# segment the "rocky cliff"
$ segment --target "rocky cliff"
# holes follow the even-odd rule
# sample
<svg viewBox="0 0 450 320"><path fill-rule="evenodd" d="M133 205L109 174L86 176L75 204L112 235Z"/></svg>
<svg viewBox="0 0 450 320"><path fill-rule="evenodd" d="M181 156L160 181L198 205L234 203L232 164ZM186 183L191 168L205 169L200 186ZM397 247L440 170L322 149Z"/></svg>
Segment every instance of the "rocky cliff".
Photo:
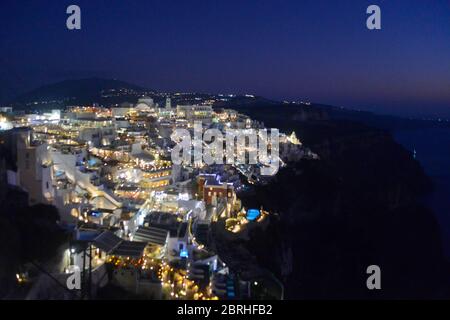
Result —
<svg viewBox="0 0 450 320"><path fill-rule="evenodd" d="M244 205L248 207L263 205L265 209L278 213L272 216L269 228L265 232L255 231L247 245L262 265L272 270L286 285L286 298L449 298L450 268L442 251L439 229L431 211L420 204L421 197L432 189L430 181L412 155L395 142L389 133L355 122L322 118L297 121L291 116L284 119L279 109L273 119L268 111L261 115L262 120L272 126L295 131L304 144L320 155L320 160L295 162L280 171L276 179L268 186L258 186L256 192L243 198ZM373 264L380 266L382 274L382 290L369 291L366 286L367 267Z"/></svg>

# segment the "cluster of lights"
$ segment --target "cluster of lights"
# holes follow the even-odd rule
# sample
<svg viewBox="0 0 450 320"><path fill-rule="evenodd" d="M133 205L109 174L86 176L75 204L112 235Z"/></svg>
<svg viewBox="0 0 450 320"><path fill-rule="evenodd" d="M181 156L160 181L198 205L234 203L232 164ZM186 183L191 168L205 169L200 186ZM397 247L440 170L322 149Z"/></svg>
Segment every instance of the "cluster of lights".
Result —
<svg viewBox="0 0 450 320"><path fill-rule="evenodd" d="M135 199L139 198L149 200L151 196L150 189L162 187L169 185L169 179L163 177L171 177L172 161L161 160L159 151L151 148L147 136L142 136L145 148L156 159L151 161L140 160L131 155L130 145L112 150L108 148L93 147L91 142L87 143L89 153L103 160L106 167L108 159L120 161L117 167L120 170L133 169L138 171L144 179L140 180L136 178L132 180L136 182L136 189L130 190L115 189L114 193L122 197ZM163 289L171 299L215 300L219 298L213 294L211 282L205 289L200 289L198 283L189 276L189 271L176 268L161 260L163 254L156 259L145 256L137 259L109 256L105 262L119 269L134 269L149 271L152 275L156 274L161 282ZM57 126L36 126L35 130L46 135L54 135L57 137L47 140L52 144L61 143L68 145L80 146L81 144L75 140L79 134L79 127L88 125L80 121L77 126L72 124L66 131L63 125ZM244 213L237 213L237 219L228 219L230 222L228 230L238 234L248 222ZM111 111L105 112L105 110L94 107L77 107L70 111L81 113L92 112L107 116ZM205 250L204 245L197 242L192 233L192 219L189 218L188 230L195 250ZM126 141L133 144L140 136L131 134L125 130L124 135L116 140ZM122 180L130 181L132 177L128 174L124 179L109 173L106 177L110 180L120 184ZM235 216L240 207L234 210L228 202L228 211L224 210L222 218L226 218L231 212ZM218 115L220 120L232 121L235 114L222 113ZM261 222L269 213L261 210L261 215L254 221ZM242 153L250 148L244 146L238 146L236 154ZM163 200L152 205L154 210L162 206ZM202 116L207 111L194 111L195 116ZM81 203L82 199L74 196L72 203ZM81 221L88 222L87 216L77 215ZM297 142L294 132L289 138L294 142ZM193 165L201 168L206 165L202 162ZM20 275L16 275L19 283L25 280ZM174 208L168 208L167 211L176 212ZM182 221L182 217L178 217L177 221Z"/></svg>
<svg viewBox="0 0 450 320"><path fill-rule="evenodd" d="M218 298L212 294L211 286L207 287L205 292L200 291L199 285L192 280L188 277L186 270L173 268L165 262L162 262L161 267L158 272L158 276L164 289L170 297L172 299L183 299L206 300L218 300Z"/></svg>

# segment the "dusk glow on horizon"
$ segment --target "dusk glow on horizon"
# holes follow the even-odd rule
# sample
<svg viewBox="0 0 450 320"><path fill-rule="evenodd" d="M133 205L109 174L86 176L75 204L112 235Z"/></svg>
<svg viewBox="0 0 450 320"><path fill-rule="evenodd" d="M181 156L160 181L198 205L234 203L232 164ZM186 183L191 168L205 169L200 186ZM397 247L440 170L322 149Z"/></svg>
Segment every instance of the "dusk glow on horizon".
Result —
<svg viewBox="0 0 450 320"><path fill-rule="evenodd" d="M74 1L30 1L25 4L12 0L1 1L0 102L6 102L18 95L42 85L68 79L99 77L119 79L157 90L172 92L249 93L279 100L303 100L383 113L410 116L450 116L450 2L445 0L427 1L375 1L381 9L382 30L370 30L366 28L367 8L374 1L284 1L280 3L271 1L112 1L76 1L82 12L82 30L67 30L65 23L67 18L66 9Z"/></svg>

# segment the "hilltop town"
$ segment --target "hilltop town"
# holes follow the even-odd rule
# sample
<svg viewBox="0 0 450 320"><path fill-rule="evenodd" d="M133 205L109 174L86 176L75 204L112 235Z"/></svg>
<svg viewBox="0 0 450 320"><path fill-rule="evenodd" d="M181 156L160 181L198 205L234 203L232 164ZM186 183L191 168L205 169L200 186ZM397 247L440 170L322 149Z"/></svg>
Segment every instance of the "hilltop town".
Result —
<svg viewBox="0 0 450 320"><path fill-rule="evenodd" d="M56 207L59 214L58 225L70 236L53 254L57 257L49 272L33 272L36 266L24 264L16 276L19 283L28 287L23 293L28 299L57 294L67 298L95 298L111 286L143 298L170 299L214 299L283 298L283 285L267 270L255 263L247 264L248 257L239 257L239 248L231 255L226 240L246 239L250 230L257 228L264 230L268 216L276 213L267 211L262 207L245 207L238 196L250 191L253 185L264 185L274 178L261 175L262 164L231 163L208 165L198 162L175 164L170 159L175 143L170 135L177 129L193 130L195 123L200 123L203 129L213 128L223 132L229 129L249 130L264 129L264 124L229 108L213 108L206 100L195 104L178 104L173 107L171 97L167 95L161 106L148 96L141 96L136 103L123 103L111 106L91 105L70 106L45 112L16 112L12 109L3 109L1 139L5 154L1 174L6 177L7 185L3 188L15 188L29 206L44 204ZM304 146L294 132L287 134L279 133L279 159L282 167L301 159L318 159L317 155ZM249 152L246 143L236 145L234 151L236 155ZM60 288L67 283L68 289Z"/></svg>

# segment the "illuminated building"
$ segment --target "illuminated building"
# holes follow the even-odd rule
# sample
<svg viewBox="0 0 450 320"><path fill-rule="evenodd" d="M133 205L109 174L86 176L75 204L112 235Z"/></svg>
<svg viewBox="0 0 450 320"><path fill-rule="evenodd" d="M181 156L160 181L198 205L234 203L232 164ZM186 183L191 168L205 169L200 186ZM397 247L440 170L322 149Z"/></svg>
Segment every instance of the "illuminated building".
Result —
<svg viewBox="0 0 450 320"><path fill-rule="evenodd" d="M0 131L4 131L9 130L13 128L13 126L12 122L7 119L7 118L0 115Z"/></svg>
<svg viewBox="0 0 450 320"><path fill-rule="evenodd" d="M17 166L18 184L29 193L29 199L31 204L42 203L51 203L54 197L53 182L53 164L48 150L49 148L47 144L34 141L31 140L31 131L24 131L17 143Z"/></svg>
<svg viewBox="0 0 450 320"><path fill-rule="evenodd" d="M129 114L132 110L133 109L133 105L130 103L124 102L126 103L123 103L119 106L118 107L114 107L111 109L112 115L112 117L117 118L123 118Z"/></svg>
<svg viewBox="0 0 450 320"><path fill-rule="evenodd" d="M202 195L202 199L208 204L217 204L217 199L225 199L229 202L234 203L236 199L236 195L232 184L220 181L220 177L215 174L202 174L197 177L198 189L198 194Z"/></svg>
<svg viewBox="0 0 450 320"><path fill-rule="evenodd" d="M211 122L213 112L212 107L211 105L178 105L177 108L176 115L177 113L177 118L183 118L189 121L202 120L210 120Z"/></svg>

